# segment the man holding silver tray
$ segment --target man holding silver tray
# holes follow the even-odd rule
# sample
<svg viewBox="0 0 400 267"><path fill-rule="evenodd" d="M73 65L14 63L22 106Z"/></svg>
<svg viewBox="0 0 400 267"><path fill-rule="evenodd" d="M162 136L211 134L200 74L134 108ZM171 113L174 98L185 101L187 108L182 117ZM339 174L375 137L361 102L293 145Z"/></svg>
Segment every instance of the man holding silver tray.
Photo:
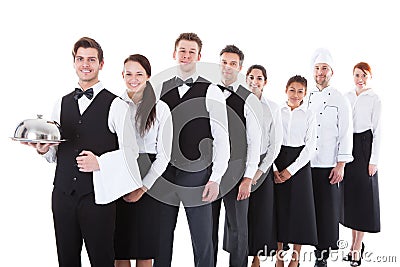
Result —
<svg viewBox="0 0 400 267"><path fill-rule="evenodd" d="M104 64L102 47L94 40L85 36L76 42L73 49L74 68L79 79L78 87L58 101L53 111L52 120L58 124L61 133L60 138L28 139L19 139L15 135L13 139L33 147L50 162L57 162L52 197L52 207L59 265L75 267L81 266L81 249L84 241L92 267L114 267L114 256L113 241L115 217L115 200L124 195L142 186L137 164L138 150L135 135L135 130L126 117L128 106L123 100L104 88L99 80L98 75Z"/></svg>

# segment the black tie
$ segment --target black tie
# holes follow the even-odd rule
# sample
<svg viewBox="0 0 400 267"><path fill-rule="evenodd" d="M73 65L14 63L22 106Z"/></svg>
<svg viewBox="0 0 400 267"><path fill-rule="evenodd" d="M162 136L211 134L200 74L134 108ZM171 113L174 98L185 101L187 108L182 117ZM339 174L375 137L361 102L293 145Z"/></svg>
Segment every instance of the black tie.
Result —
<svg viewBox="0 0 400 267"><path fill-rule="evenodd" d="M83 94L84 95L89 99L92 99L94 94L93 90L94 89L90 88L84 91L83 90L79 88L75 88L74 97L75 100L77 100L81 98Z"/></svg>
<svg viewBox="0 0 400 267"><path fill-rule="evenodd" d="M193 85L193 79L191 78L186 79L188 80L183 81L181 78L177 77L176 78L176 86L179 87L183 85L184 84L185 84L190 87L191 86Z"/></svg>

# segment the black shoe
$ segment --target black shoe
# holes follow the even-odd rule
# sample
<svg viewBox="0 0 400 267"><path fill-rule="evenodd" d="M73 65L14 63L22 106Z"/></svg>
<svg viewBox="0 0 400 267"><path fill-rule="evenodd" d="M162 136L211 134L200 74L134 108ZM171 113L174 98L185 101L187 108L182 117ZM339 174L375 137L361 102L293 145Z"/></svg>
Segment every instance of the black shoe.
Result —
<svg viewBox="0 0 400 267"><path fill-rule="evenodd" d="M342 258L343 261L352 261L352 254L350 251L347 255Z"/></svg>
<svg viewBox="0 0 400 267"><path fill-rule="evenodd" d="M360 266L361 264L361 257L360 259L356 261L357 260L353 260L350 262L350 266L357 267L355 266Z"/></svg>
<svg viewBox="0 0 400 267"><path fill-rule="evenodd" d="M326 252L326 251L323 252L319 250L315 250L314 253L316 258L314 267L327 267L327 260L329 256Z"/></svg>
<svg viewBox="0 0 400 267"><path fill-rule="evenodd" d="M327 260L323 259L319 260L316 260L315 263L314 267L327 267Z"/></svg>
<svg viewBox="0 0 400 267"><path fill-rule="evenodd" d="M361 264L361 260L362 260L365 247L364 243L362 241L362 245L360 253L359 258L358 260L351 260L350 262L350 266L360 266Z"/></svg>

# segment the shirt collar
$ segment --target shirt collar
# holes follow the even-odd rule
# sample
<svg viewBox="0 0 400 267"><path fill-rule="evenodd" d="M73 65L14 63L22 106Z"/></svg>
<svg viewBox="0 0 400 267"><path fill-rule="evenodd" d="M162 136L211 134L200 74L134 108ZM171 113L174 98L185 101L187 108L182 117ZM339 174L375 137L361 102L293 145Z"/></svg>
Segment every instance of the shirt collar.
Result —
<svg viewBox="0 0 400 267"><path fill-rule="evenodd" d="M307 111L307 108L305 104L304 103L304 98L303 101L301 105L293 110L290 110L292 109L288 106L287 101L282 104L282 110L291 111L297 111L297 110L305 112Z"/></svg>
<svg viewBox="0 0 400 267"><path fill-rule="evenodd" d="M374 93L373 89L369 89L365 91L360 94L359 96L364 95L371 95L371 96L375 95L375 91ZM354 88L354 91L353 91L355 95L357 95L356 92L356 88Z"/></svg>

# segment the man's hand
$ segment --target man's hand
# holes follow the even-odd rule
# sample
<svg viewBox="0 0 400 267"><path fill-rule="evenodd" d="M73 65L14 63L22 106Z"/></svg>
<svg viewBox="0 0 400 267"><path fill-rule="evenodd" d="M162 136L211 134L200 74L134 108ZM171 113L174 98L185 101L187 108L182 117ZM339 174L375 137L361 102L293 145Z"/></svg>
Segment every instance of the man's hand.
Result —
<svg viewBox="0 0 400 267"><path fill-rule="evenodd" d="M124 201L129 202L137 202L143 195L147 190L148 189L144 186L142 186L142 187L135 190L128 194L123 197Z"/></svg>
<svg viewBox="0 0 400 267"><path fill-rule="evenodd" d="M239 191L237 197L237 199L238 201L247 199L250 195L251 189L252 179L247 177L243 177L243 178L241 182L239 187Z"/></svg>
<svg viewBox="0 0 400 267"><path fill-rule="evenodd" d="M96 156L91 151L87 151L83 150L76 159L79 170L79 171L84 172L92 172L100 169Z"/></svg>
<svg viewBox="0 0 400 267"><path fill-rule="evenodd" d="M24 142L19 142L22 144L32 147L36 149L38 153L42 155L47 153L48 152L50 147L53 146L58 145L58 143L42 143Z"/></svg>
<svg viewBox="0 0 400 267"><path fill-rule="evenodd" d="M336 166L332 169L329 176L330 182L330 184L336 184L342 181L343 180L344 172L345 162L338 162Z"/></svg>
<svg viewBox="0 0 400 267"><path fill-rule="evenodd" d="M211 202L217 199L219 192L219 184L213 181L209 181L206 185L203 191L202 197L202 201L207 202Z"/></svg>

